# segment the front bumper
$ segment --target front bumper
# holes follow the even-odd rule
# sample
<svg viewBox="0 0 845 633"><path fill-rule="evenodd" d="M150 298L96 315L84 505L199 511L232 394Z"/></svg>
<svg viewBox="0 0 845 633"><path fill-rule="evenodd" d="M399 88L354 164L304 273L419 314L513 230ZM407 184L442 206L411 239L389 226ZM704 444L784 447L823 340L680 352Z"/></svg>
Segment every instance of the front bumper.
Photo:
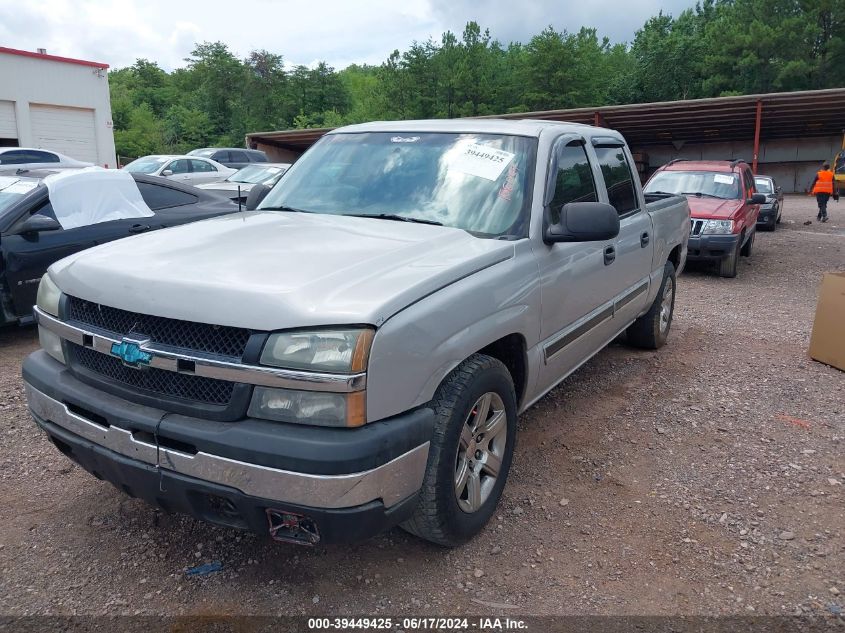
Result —
<svg viewBox="0 0 845 633"><path fill-rule="evenodd" d="M768 206L761 206L758 217L756 221L756 225L769 225L775 222L778 210L773 204Z"/></svg>
<svg viewBox="0 0 845 633"><path fill-rule="evenodd" d="M740 236L736 234L724 235L691 235L689 238L687 260L720 260L730 255L735 249Z"/></svg>
<svg viewBox="0 0 845 633"><path fill-rule="evenodd" d="M372 536L410 517L424 475L433 423L433 411L425 408L356 429L330 429L281 424L248 419L228 424L173 414L129 402L90 387L73 377L65 367L39 350L24 361L23 373L30 410L35 420L62 452L99 478L104 479L130 495L140 497L168 511L178 511L218 524L269 534L268 511L305 517L315 526L321 542L355 542Z"/></svg>

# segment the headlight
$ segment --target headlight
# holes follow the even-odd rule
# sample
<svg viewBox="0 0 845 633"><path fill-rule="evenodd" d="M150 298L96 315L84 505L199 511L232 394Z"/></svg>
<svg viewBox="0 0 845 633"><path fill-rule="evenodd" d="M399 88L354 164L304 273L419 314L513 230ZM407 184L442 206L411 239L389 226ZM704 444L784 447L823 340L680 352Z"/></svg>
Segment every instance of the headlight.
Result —
<svg viewBox="0 0 845 633"><path fill-rule="evenodd" d="M354 427L363 425L366 421L365 410L365 392L337 393L292 390L275 388L256 387L252 399L248 412L250 416L274 421L336 427Z"/></svg>
<svg viewBox="0 0 845 633"><path fill-rule="evenodd" d="M264 348L260 360L261 364L282 368L333 373L356 373L365 371L373 338L374 332L371 328L357 328L353 329L332 329L285 332L271 335Z"/></svg>
<svg viewBox="0 0 845 633"><path fill-rule="evenodd" d="M733 231L733 220L706 220L703 225L701 233L704 234L731 234Z"/></svg>
<svg viewBox="0 0 845 633"><path fill-rule="evenodd" d="M40 282L37 293L37 306L43 311L53 316L58 316L59 301L62 293L49 276L49 273L45 273Z"/></svg>

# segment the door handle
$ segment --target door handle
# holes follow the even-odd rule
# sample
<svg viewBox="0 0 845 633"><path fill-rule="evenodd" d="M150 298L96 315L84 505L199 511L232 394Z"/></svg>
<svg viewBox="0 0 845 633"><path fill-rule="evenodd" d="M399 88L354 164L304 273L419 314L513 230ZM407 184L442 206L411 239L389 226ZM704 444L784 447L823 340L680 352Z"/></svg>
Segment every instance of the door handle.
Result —
<svg viewBox="0 0 845 633"><path fill-rule="evenodd" d="M650 236L648 232L643 232L641 235L641 241L640 239L641 247L645 248L649 243L650 241Z"/></svg>
<svg viewBox="0 0 845 633"><path fill-rule="evenodd" d="M616 255L615 246L607 246L604 250L604 265L610 265L615 261Z"/></svg>
<svg viewBox="0 0 845 633"><path fill-rule="evenodd" d="M130 233L142 233L147 231L151 229L151 226L147 225L135 224L130 227L129 230Z"/></svg>

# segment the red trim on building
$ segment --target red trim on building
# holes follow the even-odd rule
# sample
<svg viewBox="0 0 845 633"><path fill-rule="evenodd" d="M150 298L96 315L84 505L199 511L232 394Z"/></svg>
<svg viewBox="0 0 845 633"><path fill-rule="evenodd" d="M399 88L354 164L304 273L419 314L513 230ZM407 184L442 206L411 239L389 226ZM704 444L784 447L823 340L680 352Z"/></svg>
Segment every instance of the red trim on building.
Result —
<svg viewBox="0 0 845 633"><path fill-rule="evenodd" d="M4 53L8 54L47 60L74 64L103 69L108 69L110 65L103 63L83 60L33 52L4 47L0 47L0 53Z"/></svg>

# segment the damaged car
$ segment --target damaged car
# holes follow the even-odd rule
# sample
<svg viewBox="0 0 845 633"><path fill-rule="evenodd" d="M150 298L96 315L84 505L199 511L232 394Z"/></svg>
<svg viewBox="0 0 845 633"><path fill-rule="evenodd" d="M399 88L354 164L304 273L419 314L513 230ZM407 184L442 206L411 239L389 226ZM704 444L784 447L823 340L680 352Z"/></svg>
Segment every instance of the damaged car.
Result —
<svg viewBox="0 0 845 633"><path fill-rule="evenodd" d="M93 246L125 237L237 211L237 205L223 197L161 178L112 170L96 168L89 170L57 171L24 171L0 174L0 325L31 323L39 281L50 265L62 258Z"/></svg>

